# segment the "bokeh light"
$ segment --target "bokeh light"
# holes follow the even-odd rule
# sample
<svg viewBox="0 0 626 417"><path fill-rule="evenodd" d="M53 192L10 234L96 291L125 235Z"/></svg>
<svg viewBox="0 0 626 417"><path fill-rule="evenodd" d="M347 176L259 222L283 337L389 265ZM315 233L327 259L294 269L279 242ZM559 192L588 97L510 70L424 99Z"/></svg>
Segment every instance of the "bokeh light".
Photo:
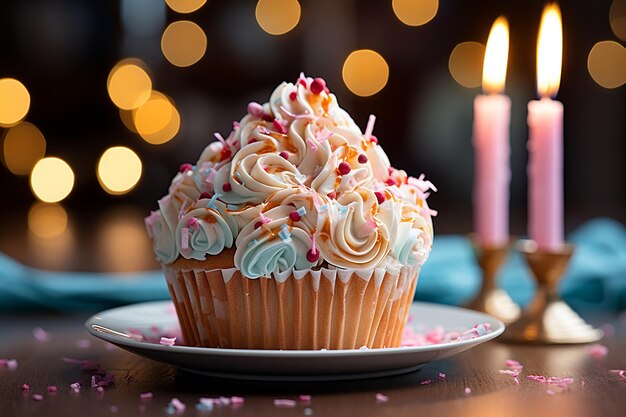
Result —
<svg viewBox="0 0 626 417"><path fill-rule="evenodd" d="M389 68L384 58L378 53L372 50L364 49L354 51L347 57L344 63L342 73L343 80L350 91L356 95L364 97L373 95L383 89L387 83L389 75Z"/></svg>
<svg viewBox="0 0 626 417"><path fill-rule="evenodd" d="M52 203L62 201L71 191L74 184L74 174L70 166L64 160L54 157L48 157L38 161L31 172L30 181L31 188L36 197L45 202Z"/></svg>
<svg viewBox="0 0 626 417"><path fill-rule="evenodd" d="M610 25L615 36L622 40L622 41L626 41L626 0L614 0L611 6L609 14Z"/></svg>
<svg viewBox="0 0 626 417"><path fill-rule="evenodd" d="M136 113L132 110L129 110L119 109L119 115L122 122L127 129L134 133L138 133L136 128L135 127L133 117L134 119L134 113Z"/></svg>
<svg viewBox="0 0 626 417"><path fill-rule="evenodd" d="M419 26L427 23L434 18L438 10L438 0L392 0L392 6L393 10L398 19L403 23L409 26Z"/></svg>
<svg viewBox="0 0 626 417"><path fill-rule="evenodd" d="M614 41L601 41L594 45L589 54L587 62L589 73L596 83L605 88L610 89L620 87L626 83L626 48Z"/></svg>
<svg viewBox="0 0 626 417"><path fill-rule="evenodd" d="M137 59L132 58L123 60L116 65L111 71L108 78L107 83L108 92L111 99L116 106L122 109L130 110L138 107L147 101L151 94L152 84L150 77L144 68L146 68L145 64Z"/></svg>
<svg viewBox="0 0 626 417"><path fill-rule="evenodd" d="M25 117L30 107L30 95L24 85L18 80L11 78L0 79L0 126L7 127L17 123Z"/></svg>
<svg viewBox="0 0 626 417"><path fill-rule="evenodd" d="M144 271L154 267L154 257L150 240L146 238L145 226L143 221L144 211L140 209L119 205L108 211L105 215L98 219L98 228L94 231L96 238L96 243L100 257L97 261L110 271Z"/></svg>
<svg viewBox="0 0 626 417"><path fill-rule="evenodd" d="M125 147L119 146L107 149L100 158L97 168L97 177L102 187L107 193L115 195L124 194L133 189L141 177L142 169L142 164L140 159L135 152Z"/></svg>
<svg viewBox="0 0 626 417"><path fill-rule="evenodd" d="M54 203L48 203L36 202L31 207L28 214L28 225L30 232L38 238L47 239L55 238L65 232L68 222L68 217L64 208L58 204Z"/></svg>
<svg viewBox="0 0 626 417"><path fill-rule="evenodd" d="M297 26L300 19L301 9L299 2L296 0L259 0L257 4L255 13L258 24L264 31L272 35L281 35L287 33Z"/></svg>
<svg viewBox="0 0 626 417"><path fill-rule="evenodd" d="M192 65L199 61L205 54L207 46L207 38L203 30L196 24L190 21L183 20L171 23L164 31L161 41L161 46L162 52L166 59L172 64L179 67L187 67Z"/></svg>
<svg viewBox="0 0 626 417"><path fill-rule="evenodd" d="M38 160L45 156L46 142L44 136L38 128L29 122L22 122L8 129L4 137L3 150L3 161L7 167L13 174L20 175L28 175Z"/></svg>
<svg viewBox="0 0 626 417"><path fill-rule="evenodd" d="M184 14L187 13L191 13L197 10L205 4L207 0L166 0L167 5L173 10L178 13Z"/></svg>
<svg viewBox="0 0 626 417"><path fill-rule="evenodd" d="M485 46L477 42L464 42L457 45L450 54L448 65L450 73L456 82L462 86L468 88L472 88L479 87L482 82L483 63L485 54Z"/></svg>
<svg viewBox="0 0 626 417"><path fill-rule="evenodd" d="M178 132L180 127L180 116L176 108L168 97L157 91L153 91L151 97L140 107L133 112L134 127L143 139L149 143L157 145L167 142L173 138Z"/></svg>

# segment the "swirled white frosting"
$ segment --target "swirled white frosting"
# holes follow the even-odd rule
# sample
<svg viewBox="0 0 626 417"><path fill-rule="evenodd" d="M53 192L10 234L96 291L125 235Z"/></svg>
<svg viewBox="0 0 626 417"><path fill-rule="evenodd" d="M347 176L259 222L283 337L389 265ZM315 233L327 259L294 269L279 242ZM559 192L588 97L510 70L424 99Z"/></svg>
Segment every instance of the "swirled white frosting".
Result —
<svg viewBox="0 0 626 417"><path fill-rule="evenodd" d="M372 134L373 116L364 134L345 111L339 107L336 97L328 91L323 80L301 76L296 83L283 83L276 88L266 104L249 103L247 115L240 120L226 139L216 134L219 140L208 145L195 165L184 164L172 182L168 195L159 201L159 209L145 219L158 258L164 263L171 263L179 256L189 259L203 260L235 245L234 265L249 277L267 276L276 271L311 269L326 263L338 268L353 269L372 269L390 259L403 265L423 264L431 250L433 233L431 215L436 213L428 208L426 198L435 187L423 178L410 178L405 172L391 168L387 157Z"/></svg>

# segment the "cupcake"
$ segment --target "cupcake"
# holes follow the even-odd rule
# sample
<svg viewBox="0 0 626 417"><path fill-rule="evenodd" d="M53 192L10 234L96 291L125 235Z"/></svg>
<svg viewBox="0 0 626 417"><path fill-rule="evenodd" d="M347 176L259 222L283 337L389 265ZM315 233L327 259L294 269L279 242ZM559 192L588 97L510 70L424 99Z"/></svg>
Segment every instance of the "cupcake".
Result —
<svg viewBox="0 0 626 417"><path fill-rule="evenodd" d="M183 163L170 185L168 194L158 201L158 208L145 219L157 258L161 262L187 346L266 349L342 349L399 347L420 268L430 253L433 235L431 214L425 200L434 186L422 176L415 179L392 167L373 132L375 118L371 116L364 134L338 103L321 78L314 79L301 75L295 83L281 83L265 104L249 103L246 114L225 139L217 132L216 141L209 143L195 163Z"/></svg>

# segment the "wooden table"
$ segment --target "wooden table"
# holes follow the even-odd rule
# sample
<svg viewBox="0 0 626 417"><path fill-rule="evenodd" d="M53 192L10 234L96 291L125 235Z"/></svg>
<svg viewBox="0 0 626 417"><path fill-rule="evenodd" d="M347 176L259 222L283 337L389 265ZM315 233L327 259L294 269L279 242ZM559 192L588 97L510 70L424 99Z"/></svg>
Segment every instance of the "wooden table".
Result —
<svg viewBox="0 0 626 417"><path fill-rule="evenodd" d="M176 397L188 406L183 416L229 415L246 416L289 416L296 415L331 416L344 415L367 416L462 416L466 417L515 416L624 416L626 412L626 382L608 370L626 368L626 323L615 318L611 322L617 333L603 341L610 351L604 358L593 358L584 346L531 347L490 342L450 359L430 364L417 372L395 377L346 382L304 383L266 383L223 380L197 376L180 371L174 367L144 359L90 337L83 328L85 316L39 315L0 315L0 358L16 358L19 366L15 371L0 366L0 416L90 416L129 416L148 415L167 416L166 407L171 398ZM90 377L78 365L64 362L63 357L93 360L115 376L115 382L101 394L90 388ZM572 377L576 380L567 390L549 395L548 386L525 379L529 374ZM238 406L218 406L209 412L195 409L200 397L221 397L242 396L245 402ZM525 365L518 386L510 376L498 374L507 358L513 358ZM294 408L277 408L273 399L297 399L300 394L312 395L310 403L299 402ZM51 334L48 342L37 341L33 335L34 327L41 327ZM71 393L70 384L80 382L83 387L80 393ZM154 398L141 401L139 394L152 391ZM377 392L388 396L387 402L376 401ZM47 393L48 385L58 386L58 393ZM35 401L32 394L42 394L43 400ZM24 382L31 387L26 393L22 388ZM439 378L439 372L447 374L444 380ZM420 384L427 379L433 380L431 384ZM606 319L597 319L594 323L602 324ZM470 394L465 394L465 387L472 389Z"/></svg>
<svg viewBox="0 0 626 417"><path fill-rule="evenodd" d="M232 415L242 416L289 415L337 416L341 415L468 417L603 416L626 416L626 383L609 369L626 369L626 321L613 317L588 317L596 326L610 321L617 333L601 342L610 348L605 358L592 358L584 346L531 347L490 342L450 359L430 364L416 372L402 376L349 382L303 383L265 383L222 380L196 376L178 370L174 367L141 358L91 337L84 331L83 324L89 314L69 315L41 313L0 313L0 358L16 359L19 367L14 371L0 365L0 417L28 416L73 417L168 415L165 410L171 398L178 398L188 406L183 416ZM102 223L101 232L75 236L72 229L55 239L42 241L33 238L22 221L4 223L4 238L0 237L0 250L32 266L57 270L124 271L154 269L156 264L143 230L143 212L117 212ZM114 384L99 394L90 387L90 376L77 365L64 362L63 357L93 360L115 376ZM567 391L548 395L548 386L525 379L530 374L574 377L575 381ZM245 399L244 405L215 407L212 411L199 411L195 407L200 397L241 396ZM512 378L498 373L507 358L514 358L525 365L519 385L514 384ZM296 399L303 394L313 396L309 404L298 402L295 408L276 408L273 399ZM48 342L39 342L32 336L35 327L44 328L52 336ZM84 387L80 393L71 393L70 384L80 382ZM152 391L154 398L141 401L139 394ZM377 392L388 396L387 402L376 401ZM46 392L50 384L59 387L56 393ZM44 399L35 402L33 394L41 394ZM85 341L90 341L90 347L77 347ZM24 383L30 386L28 393L21 390ZM447 374L445 380L439 379L439 372ZM470 394L465 393L466 386L472 390ZM420 384L430 378L431 384Z"/></svg>

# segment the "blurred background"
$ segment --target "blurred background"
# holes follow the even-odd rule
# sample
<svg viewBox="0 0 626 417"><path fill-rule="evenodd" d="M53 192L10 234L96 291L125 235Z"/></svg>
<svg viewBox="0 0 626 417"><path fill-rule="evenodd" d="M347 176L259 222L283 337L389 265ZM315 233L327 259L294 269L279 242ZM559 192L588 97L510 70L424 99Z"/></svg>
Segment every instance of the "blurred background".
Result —
<svg viewBox="0 0 626 417"><path fill-rule="evenodd" d="M194 162L216 132L227 135L233 123L244 115L248 101L264 102L281 80L295 81L300 72L322 77L363 131L370 113L377 116L375 132L394 165L417 177L422 172L440 188L428 201L439 213L434 225L437 234L463 234L472 231L471 201L473 166L471 138L474 97L480 92L484 47L493 21L501 14L508 18L511 35L506 92L512 99L511 144L511 233L526 234L527 102L535 97L536 40L544 1L510 2L479 0L469 2L426 0L119 0L99 1L67 0L5 0L0 7L0 115L2 215L0 219L0 250L27 264L48 269L130 271L157 268L142 221L154 207L182 162ZM564 31L563 73L558 98L565 106L565 178L566 230L572 230L589 219L603 215L626 222L626 0L571 1L561 1Z"/></svg>

